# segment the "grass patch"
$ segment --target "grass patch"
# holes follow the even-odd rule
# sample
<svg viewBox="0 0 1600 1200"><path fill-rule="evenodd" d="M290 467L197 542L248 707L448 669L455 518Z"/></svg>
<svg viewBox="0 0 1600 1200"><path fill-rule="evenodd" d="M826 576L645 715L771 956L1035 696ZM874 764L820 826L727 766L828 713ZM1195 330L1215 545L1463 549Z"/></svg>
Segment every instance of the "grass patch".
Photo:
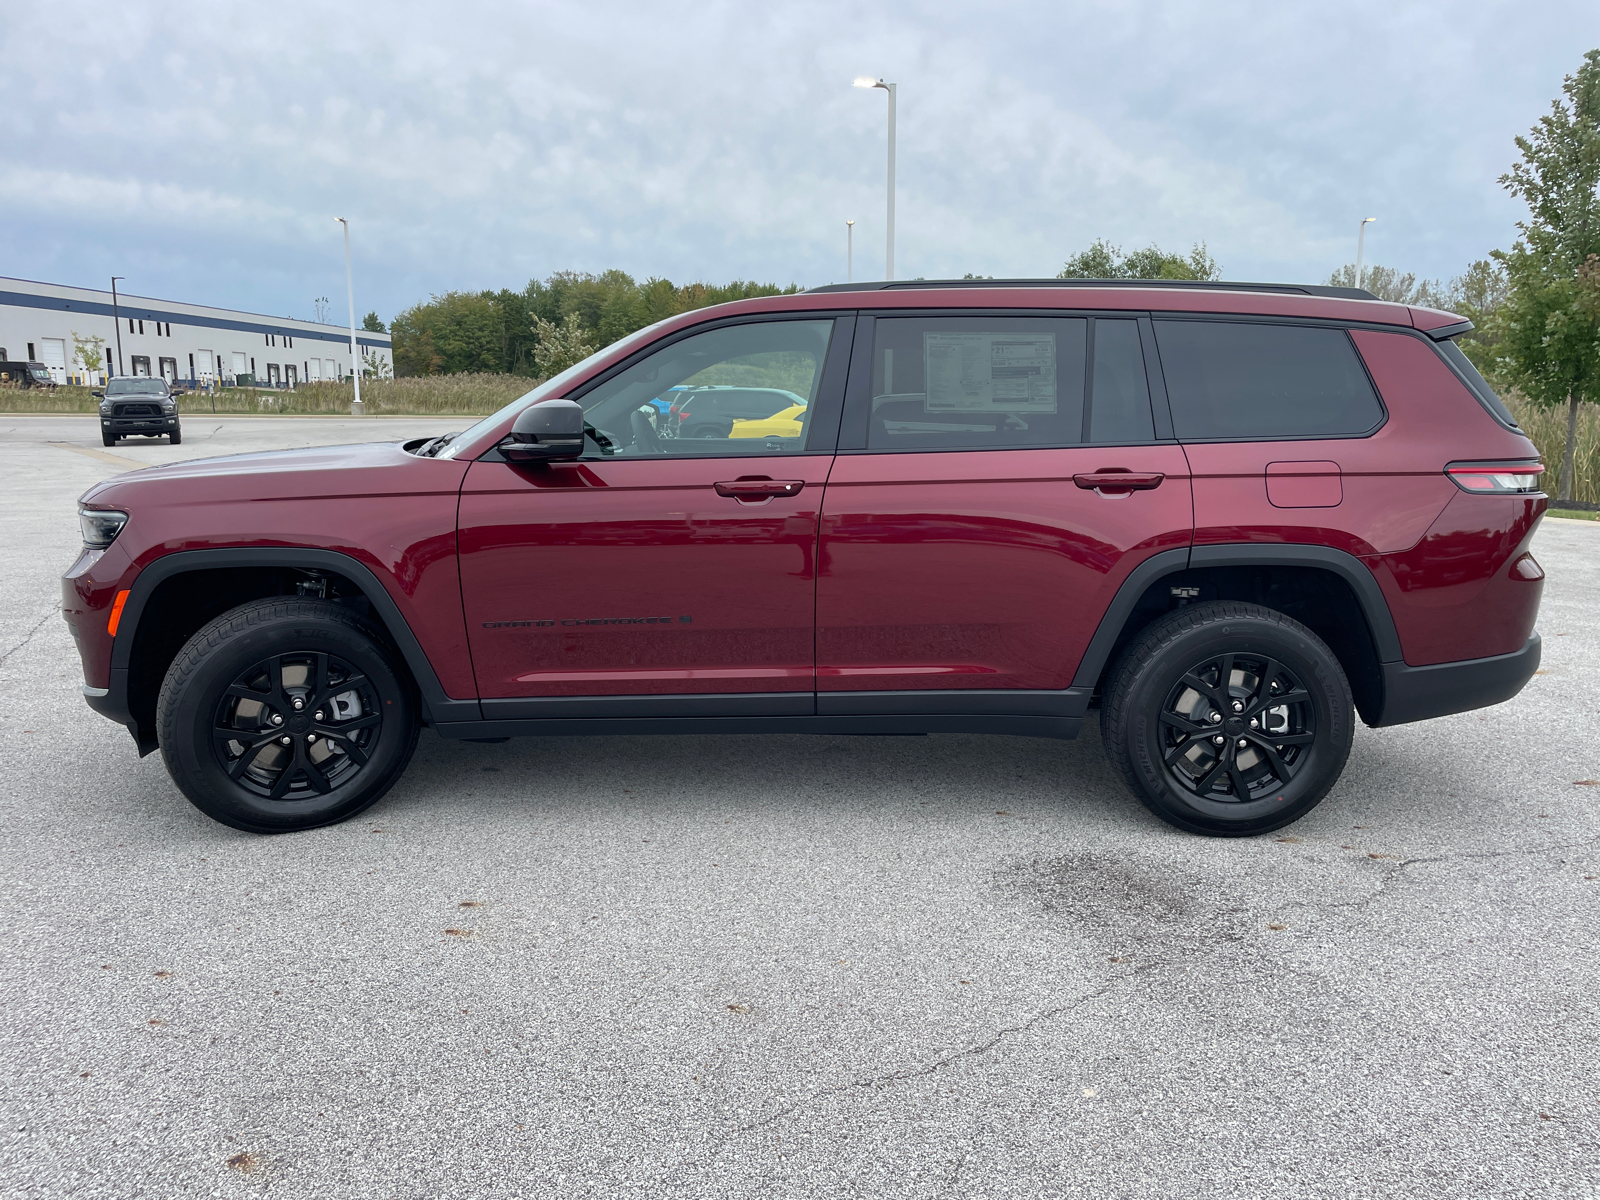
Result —
<svg viewBox="0 0 1600 1200"><path fill-rule="evenodd" d="M1566 408L1537 408L1514 392L1504 397L1522 429L1536 445L1546 469L1541 482L1542 489L1552 497L1558 494L1561 464L1566 440ZM1590 503L1600 502L1600 405L1586 403L1579 406L1571 500Z"/></svg>
<svg viewBox="0 0 1600 1200"><path fill-rule="evenodd" d="M363 381L362 398L367 415L448 416L479 416L489 414L532 389L537 382L517 375L479 373ZM292 390L233 388L179 395L179 414L277 414L288 415L349 414L354 392L351 382L306 383ZM0 413L97 413L99 402L87 387L62 386L53 390L0 388Z"/></svg>

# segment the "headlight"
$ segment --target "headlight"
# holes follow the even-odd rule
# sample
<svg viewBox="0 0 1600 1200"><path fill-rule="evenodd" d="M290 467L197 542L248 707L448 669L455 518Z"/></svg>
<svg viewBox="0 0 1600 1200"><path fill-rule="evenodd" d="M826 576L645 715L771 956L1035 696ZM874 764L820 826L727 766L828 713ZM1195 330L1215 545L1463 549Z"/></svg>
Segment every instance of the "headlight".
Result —
<svg viewBox="0 0 1600 1200"><path fill-rule="evenodd" d="M110 414L113 410L113 402L109 400L103 400L100 404L100 410L102 414Z"/></svg>
<svg viewBox="0 0 1600 1200"><path fill-rule="evenodd" d="M78 511L84 545L90 548L102 549L109 546L128 520L128 513L109 510L94 510L85 508Z"/></svg>

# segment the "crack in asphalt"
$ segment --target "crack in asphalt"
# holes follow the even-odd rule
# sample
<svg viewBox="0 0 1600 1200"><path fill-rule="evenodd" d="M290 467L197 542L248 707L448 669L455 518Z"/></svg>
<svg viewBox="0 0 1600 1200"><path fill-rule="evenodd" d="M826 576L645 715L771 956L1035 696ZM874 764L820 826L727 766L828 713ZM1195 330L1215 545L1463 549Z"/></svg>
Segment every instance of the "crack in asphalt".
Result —
<svg viewBox="0 0 1600 1200"><path fill-rule="evenodd" d="M1383 897L1392 884L1407 878L1405 871L1411 866L1486 860L1498 858L1535 856L1565 849L1593 849L1600 840L1599 836L1571 842L1551 843L1543 846L1494 851L1467 852L1458 854L1419 857L1383 864L1384 875L1370 894L1359 899L1340 901L1293 901L1277 906L1278 911L1300 908L1321 909L1346 909L1361 910Z"/></svg>
<svg viewBox="0 0 1600 1200"><path fill-rule="evenodd" d="M50 619L53 613L46 613L29 631L23 640L0 656L0 668L4 665L14 654L26 647Z"/></svg>
<svg viewBox="0 0 1600 1200"><path fill-rule="evenodd" d="M984 1040L921 1065L882 1072L823 1087L782 1106L762 1118L737 1125L723 1134L704 1158L679 1163L678 1169L706 1168L736 1139L779 1122L823 1099L889 1086L932 1075L962 1060L986 1055L1003 1043L1100 998L1141 975L1191 962L1189 956L1151 958L1067 1003L1038 1013L1024 1022L997 1029ZM1368 896L1349 901L1295 901L1275 907L1277 911L1293 908L1362 910L1381 898L1395 882L1406 878L1406 869L1415 866L1546 854L1563 850L1594 848L1600 841L1600 837L1505 850L1416 857L1383 864L1384 876ZM1237 915L1254 911L1249 904L1216 911L1218 915ZM954 1184L966 1159L964 1155L957 1157L952 1175L947 1175L944 1182ZM1285 963L1277 969L1319 980L1320 974L1300 971Z"/></svg>

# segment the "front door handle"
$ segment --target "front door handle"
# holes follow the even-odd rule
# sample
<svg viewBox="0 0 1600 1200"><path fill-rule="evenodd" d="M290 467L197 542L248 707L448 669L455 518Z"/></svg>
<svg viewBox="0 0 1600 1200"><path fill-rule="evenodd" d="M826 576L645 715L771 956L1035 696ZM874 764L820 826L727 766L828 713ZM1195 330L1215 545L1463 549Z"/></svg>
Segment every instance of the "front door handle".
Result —
<svg viewBox="0 0 1600 1200"><path fill-rule="evenodd" d="M1074 483L1081 489L1093 489L1109 495L1118 495L1137 490L1150 490L1159 486L1164 480L1164 474L1159 472L1135 472L1119 469L1108 469L1091 473L1073 475Z"/></svg>
<svg viewBox="0 0 1600 1200"><path fill-rule="evenodd" d="M713 487L719 495L744 501L757 501L779 496L789 497L797 495L804 488L804 480L775 480L768 478L742 478L734 481L716 482Z"/></svg>

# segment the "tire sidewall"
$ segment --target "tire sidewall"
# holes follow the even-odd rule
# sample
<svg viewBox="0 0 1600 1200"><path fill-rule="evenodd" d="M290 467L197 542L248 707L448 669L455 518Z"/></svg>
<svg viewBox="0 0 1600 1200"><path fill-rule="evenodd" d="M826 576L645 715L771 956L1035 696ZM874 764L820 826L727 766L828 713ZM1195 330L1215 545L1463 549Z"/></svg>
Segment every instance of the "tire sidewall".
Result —
<svg viewBox="0 0 1600 1200"><path fill-rule="evenodd" d="M379 800L405 767L417 737L415 706L408 686L381 645L340 620L301 615L266 620L228 636L207 652L181 681L170 670L158 703L161 750L172 778L195 806L218 821L242 830L264 833L301 830L344 821ZM251 666L275 655L321 651L341 658L367 677L385 710L377 737L368 749L368 760L351 779L326 794L303 800L268 800L229 778L212 747L213 718L224 690ZM210 633L210 626L194 636L197 641ZM188 647L174 662L183 663Z"/></svg>
<svg viewBox="0 0 1600 1200"><path fill-rule="evenodd" d="M1129 686L1127 735L1130 766L1148 803L1170 822L1197 832L1246 836L1276 829L1303 816L1327 794L1341 774L1352 743L1354 711L1347 682L1331 653L1314 636L1255 617L1233 617L1209 623L1176 638L1158 650ZM1309 694L1316 736L1307 756L1287 786L1259 800L1239 804L1204 801L1182 787L1165 767L1159 717L1169 694L1184 672L1213 658L1230 653L1273 657L1302 682Z"/></svg>

